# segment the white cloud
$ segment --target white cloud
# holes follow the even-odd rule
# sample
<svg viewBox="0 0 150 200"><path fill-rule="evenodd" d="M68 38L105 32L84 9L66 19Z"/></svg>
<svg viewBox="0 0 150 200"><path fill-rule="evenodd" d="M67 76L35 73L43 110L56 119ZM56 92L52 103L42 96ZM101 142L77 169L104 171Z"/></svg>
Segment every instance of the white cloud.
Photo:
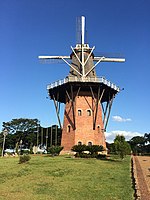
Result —
<svg viewBox="0 0 150 200"><path fill-rule="evenodd" d="M130 131L126 131L118 130L113 130L115 131L107 132L105 134L106 138L106 142L112 143L116 136L117 135L123 135L125 137L126 141L130 140L132 137L137 136L143 136L144 134L139 132L133 131L134 132Z"/></svg>
<svg viewBox="0 0 150 200"><path fill-rule="evenodd" d="M123 118L120 116L112 116L113 121L120 122L122 122L133 121L129 118Z"/></svg>

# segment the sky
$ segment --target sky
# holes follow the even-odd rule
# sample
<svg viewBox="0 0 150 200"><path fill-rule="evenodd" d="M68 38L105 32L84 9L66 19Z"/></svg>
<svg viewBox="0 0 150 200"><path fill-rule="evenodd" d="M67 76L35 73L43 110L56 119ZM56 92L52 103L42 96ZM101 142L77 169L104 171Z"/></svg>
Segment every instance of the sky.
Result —
<svg viewBox="0 0 150 200"><path fill-rule="evenodd" d="M0 130L2 130L2 122L7 122L17 118L38 118L42 126L46 127L54 124L58 124L53 101L49 100L46 88L48 84L66 77L69 71L69 67L65 64L54 63L50 64L41 64L38 59L38 55L70 55L71 51L70 46L76 46L76 17L83 15L86 19L87 38L88 42L91 47L96 46L95 54L106 53L110 55L121 55L126 59L126 63L101 63L96 67L97 75L102 76L119 86L122 90L116 97L113 104L109 121L106 133L106 141L111 142L117 134L123 134L128 140L135 136L142 136L146 133L150 133L150 91L149 87L150 73L150 0L91 0L41 0L0 0Z"/></svg>

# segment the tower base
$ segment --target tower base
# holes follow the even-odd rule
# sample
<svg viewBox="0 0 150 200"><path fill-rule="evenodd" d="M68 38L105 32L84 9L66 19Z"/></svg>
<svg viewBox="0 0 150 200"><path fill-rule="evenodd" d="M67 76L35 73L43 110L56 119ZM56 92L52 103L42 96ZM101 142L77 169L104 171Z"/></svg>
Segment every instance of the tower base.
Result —
<svg viewBox="0 0 150 200"><path fill-rule="evenodd" d="M74 92L73 94L73 98L67 99L65 108L64 117L64 122L63 126L62 135L61 146L65 147L64 148L63 151L66 152L70 152L72 147L75 145L79 145L83 144L88 145L101 145L105 148L106 148L106 144L105 139L103 128L102 114L101 106L99 103L99 99L95 93L92 97L91 92L83 91L78 95L76 97Z"/></svg>

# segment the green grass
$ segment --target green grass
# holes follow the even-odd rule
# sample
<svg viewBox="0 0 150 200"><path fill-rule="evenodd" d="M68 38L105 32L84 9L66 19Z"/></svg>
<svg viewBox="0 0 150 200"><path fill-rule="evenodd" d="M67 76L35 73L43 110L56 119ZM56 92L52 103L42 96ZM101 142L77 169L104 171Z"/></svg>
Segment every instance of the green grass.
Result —
<svg viewBox="0 0 150 200"><path fill-rule="evenodd" d="M56 157L40 156L32 156L29 163L23 164L18 164L19 158L0 158L0 200L59 200L74 200L78 199L87 200L133 200L133 192L131 180L130 165L130 157L125 158L125 160L121 161L115 161L111 160L109 161L105 161L93 159L76 159L63 156Z"/></svg>

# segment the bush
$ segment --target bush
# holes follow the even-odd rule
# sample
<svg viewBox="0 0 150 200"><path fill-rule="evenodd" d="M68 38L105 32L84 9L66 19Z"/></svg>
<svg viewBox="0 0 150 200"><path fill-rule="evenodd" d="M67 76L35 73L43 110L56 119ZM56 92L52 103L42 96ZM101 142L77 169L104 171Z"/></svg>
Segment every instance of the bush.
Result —
<svg viewBox="0 0 150 200"><path fill-rule="evenodd" d="M23 150L20 151L20 155L29 154L30 154L30 150L21 149Z"/></svg>
<svg viewBox="0 0 150 200"><path fill-rule="evenodd" d="M103 146L95 145L90 145L92 146L87 146L87 150L89 151L91 155L94 154L98 154L98 152L100 152L104 150Z"/></svg>
<svg viewBox="0 0 150 200"><path fill-rule="evenodd" d="M84 151L88 150L86 149L86 145L74 145L71 150L80 154Z"/></svg>
<svg viewBox="0 0 150 200"><path fill-rule="evenodd" d="M77 153L75 155L76 158L91 158L91 155L86 153L79 153L81 154Z"/></svg>
<svg viewBox="0 0 150 200"><path fill-rule="evenodd" d="M63 148L62 146L52 146L48 148L48 153L52 155L52 156L56 156L59 155Z"/></svg>
<svg viewBox="0 0 150 200"><path fill-rule="evenodd" d="M105 154L99 154L98 156L97 154L97 159L105 160L107 157L107 155Z"/></svg>
<svg viewBox="0 0 150 200"><path fill-rule="evenodd" d="M2 154L2 148L0 148L0 157Z"/></svg>
<svg viewBox="0 0 150 200"><path fill-rule="evenodd" d="M86 158L101 158L98 154L98 152L102 152L104 150L103 146L95 145L88 146L84 145L74 145L71 150L75 152L76 152L75 157ZM86 151L90 153L85 153Z"/></svg>
<svg viewBox="0 0 150 200"><path fill-rule="evenodd" d="M91 155L86 153L81 153L80 156L82 158L91 158Z"/></svg>
<svg viewBox="0 0 150 200"><path fill-rule="evenodd" d="M19 164L23 163L28 162L31 158L29 155L25 154L21 155L19 157Z"/></svg>
<svg viewBox="0 0 150 200"><path fill-rule="evenodd" d="M150 156L150 153L143 153L140 155L145 156Z"/></svg>

